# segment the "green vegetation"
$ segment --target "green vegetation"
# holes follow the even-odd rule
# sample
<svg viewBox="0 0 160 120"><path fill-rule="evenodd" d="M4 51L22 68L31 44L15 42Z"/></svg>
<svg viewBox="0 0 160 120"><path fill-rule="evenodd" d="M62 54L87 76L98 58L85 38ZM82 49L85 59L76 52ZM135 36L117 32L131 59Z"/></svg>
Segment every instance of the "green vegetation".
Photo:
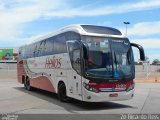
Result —
<svg viewBox="0 0 160 120"><path fill-rule="evenodd" d="M160 60L158 59L154 59L152 63L152 65L160 65Z"/></svg>

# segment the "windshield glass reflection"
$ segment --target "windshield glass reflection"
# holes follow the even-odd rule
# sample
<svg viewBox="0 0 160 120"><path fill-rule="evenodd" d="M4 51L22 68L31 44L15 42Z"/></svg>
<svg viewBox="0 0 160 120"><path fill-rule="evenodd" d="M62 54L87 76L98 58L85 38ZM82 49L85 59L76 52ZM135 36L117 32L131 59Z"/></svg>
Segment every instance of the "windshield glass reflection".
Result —
<svg viewBox="0 0 160 120"><path fill-rule="evenodd" d="M89 56L87 61L86 64L85 70L87 75L91 76L107 78L115 78L119 79L128 77L132 77L134 75L133 56L132 50L128 39L118 39L108 38L90 37L86 37L86 41L85 42L87 43L89 51Z"/></svg>

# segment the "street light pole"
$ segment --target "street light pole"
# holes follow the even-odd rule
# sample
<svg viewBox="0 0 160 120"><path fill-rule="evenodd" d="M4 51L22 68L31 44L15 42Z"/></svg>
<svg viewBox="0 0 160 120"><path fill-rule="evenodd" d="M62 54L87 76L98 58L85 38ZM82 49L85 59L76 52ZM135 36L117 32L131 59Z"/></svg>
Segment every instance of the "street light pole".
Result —
<svg viewBox="0 0 160 120"><path fill-rule="evenodd" d="M127 35L127 25L131 23L129 22L124 22L124 23L126 27L126 37Z"/></svg>

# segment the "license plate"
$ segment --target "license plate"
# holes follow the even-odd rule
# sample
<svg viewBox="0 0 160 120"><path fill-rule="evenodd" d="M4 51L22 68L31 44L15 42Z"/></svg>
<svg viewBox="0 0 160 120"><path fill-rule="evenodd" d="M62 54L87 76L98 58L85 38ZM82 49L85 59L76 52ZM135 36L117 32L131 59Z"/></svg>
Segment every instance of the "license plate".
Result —
<svg viewBox="0 0 160 120"><path fill-rule="evenodd" d="M112 93L114 94L109 94L109 97L118 97L118 94L116 93Z"/></svg>

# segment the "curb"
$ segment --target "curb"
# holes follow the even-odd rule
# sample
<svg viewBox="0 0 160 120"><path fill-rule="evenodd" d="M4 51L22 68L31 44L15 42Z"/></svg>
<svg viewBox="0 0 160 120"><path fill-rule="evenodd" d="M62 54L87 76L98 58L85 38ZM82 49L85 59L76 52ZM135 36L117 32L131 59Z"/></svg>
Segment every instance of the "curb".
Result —
<svg viewBox="0 0 160 120"><path fill-rule="evenodd" d="M135 80L136 83L160 83L160 80Z"/></svg>

